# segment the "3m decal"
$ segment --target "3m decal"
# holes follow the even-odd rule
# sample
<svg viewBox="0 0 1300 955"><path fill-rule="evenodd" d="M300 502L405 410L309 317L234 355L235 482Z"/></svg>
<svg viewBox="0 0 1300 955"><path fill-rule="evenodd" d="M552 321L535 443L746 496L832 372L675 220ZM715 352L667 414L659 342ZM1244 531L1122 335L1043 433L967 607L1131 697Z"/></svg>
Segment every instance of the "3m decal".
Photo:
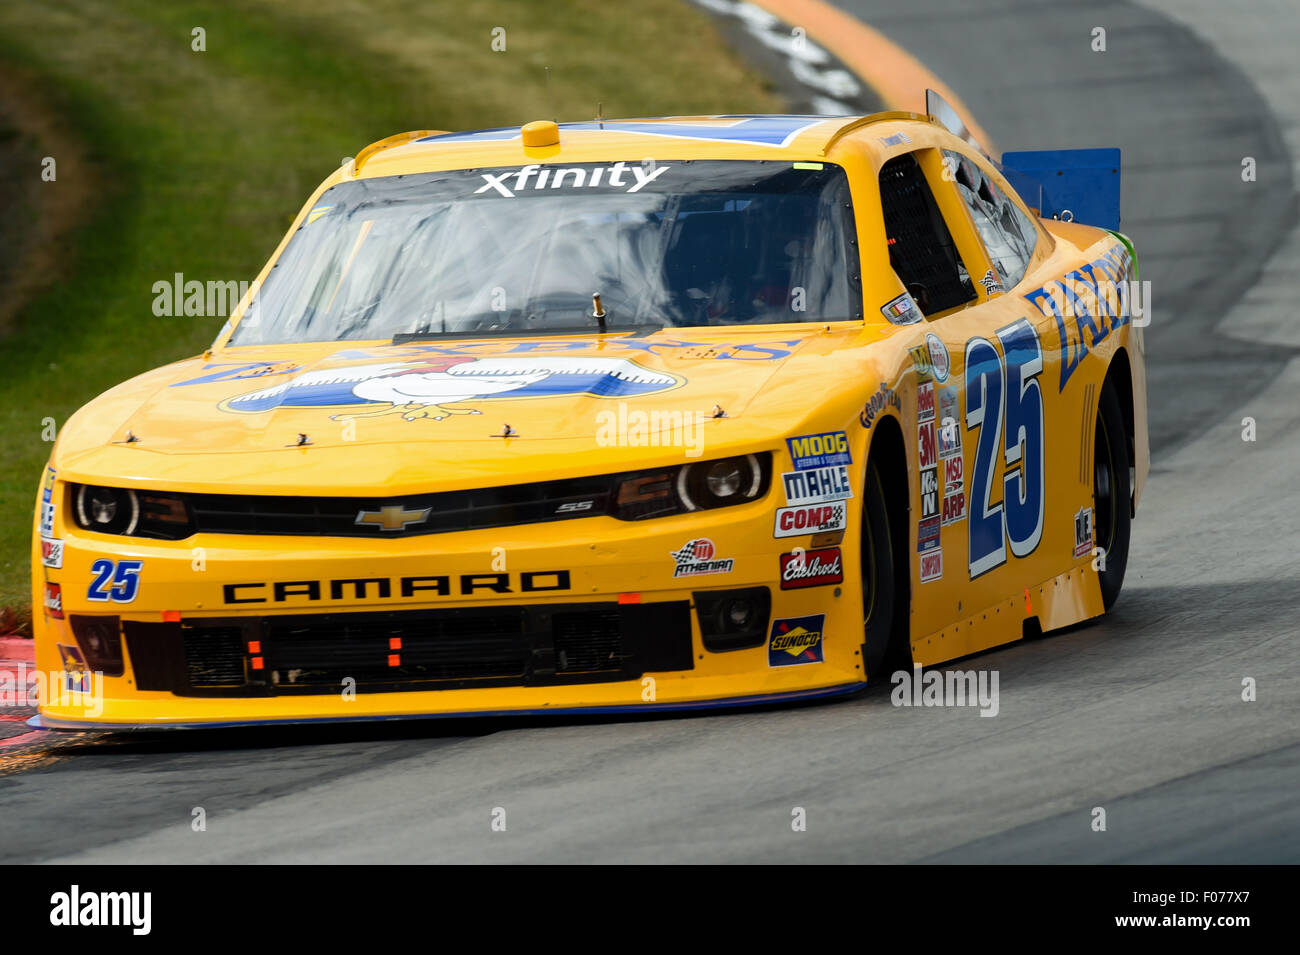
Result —
<svg viewBox="0 0 1300 955"><path fill-rule="evenodd" d="M835 502L827 504L778 508L775 517L774 538L782 538L844 530L847 525L846 517L847 509L843 502Z"/></svg>
<svg viewBox="0 0 1300 955"><path fill-rule="evenodd" d="M1074 517L1074 538L1075 544L1073 554L1076 558L1088 555L1093 548L1094 534L1094 513L1092 507L1087 507L1077 512Z"/></svg>
<svg viewBox="0 0 1300 955"><path fill-rule="evenodd" d="M939 488L937 468L931 467L921 470L920 475L920 482L921 518L933 517L939 514Z"/></svg>
<svg viewBox="0 0 1300 955"><path fill-rule="evenodd" d="M785 472L782 476L782 481L788 505L815 504L847 499L853 497L847 466L834 466L802 471Z"/></svg>
<svg viewBox="0 0 1300 955"><path fill-rule="evenodd" d="M441 357L311 370L270 388L237 396L219 405L225 411L256 413L288 407L357 408L353 413L333 416L342 419L397 414L407 420L424 419L441 420L449 415L482 413L475 405L502 398L543 398L585 394L603 398L622 398L664 391L682 383L676 375L647 369L625 358L554 355L486 357Z"/></svg>
<svg viewBox="0 0 1300 955"><path fill-rule="evenodd" d="M140 560L127 560L115 561L107 559L98 559L91 566L91 572L94 577L87 590L86 599L93 602L105 602L130 603L135 600L139 590L140 576L144 562Z"/></svg>
<svg viewBox="0 0 1300 955"><path fill-rule="evenodd" d="M918 467L922 469L932 467L937 463L938 455L936 432L934 421L917 425Z"/></svg>
<svg viewBox="0 0 1300 955"><path fill-rule="evenodd" d="M770 634L768 646L768 661L770 667L820 663L824 661L824 614L775 620Z"/></svg>
<svg viewBox="0 0 1300 955"><path fill-rule="evenodd" d="M926 381L918 384L917 389L917 422L921 423L934 420L936 412L936 397L935 386L932 381Z"/></svg>
<svg viewBox="0 0 1300 955"><path fill-rule="evenodd" d="M1024 318L996 332L1006 360L987 339L973 338L965 345L966 428L979 431L969 492L971 512L968 519L969 573L971 580L1005 563L1008 542L1013 555L1023 558L1035 550L1041 538L1045 502L1043 402L1038 377L1044 365L1036 329ZM999 450L1005 463L1003 502L993 504L994 471Z"/></svg>
<svg viewBox="0 0 1300 955"><path fill-rule="evenodd" d="M808 470L832 466L851 464L851 454L846 433L843 430L818 434L787 438L787 444L795 470Z"/></svg>
<svg viewBox="0 0 1300 955"><path fill-rule="evenodd" d="M795 589L843 583L843 575L841 553L839 547L783 553L780 558L781 581L780 586L782 590Z"/></svg>
<svg viewBox="0 0 1300 955"><path fill-rule="evenodd" d="M942 578L943 568L941 548L920 554L919 561L919 579L921 583L931 582Z"/></svg>
<svg viewBox="0 0 1300 955"><path fill-rule="evenodd" d="M64 553L64 541L60 539L41 537L41 559L44 566L56 569L62 569Z"/></svg>
<svg viewBox="0 0 1300 955"><path fill-rule="evenodd" d="M865 405L859 417L860 424L865 428L869 428L880 413L887 407L892 407L896 412L901 412L901 403L899 397L893 388L887 387L886 383L881 382L878 390Z"/></svg>
<svg viewBox="0 0 1300 955"><path fill-rule="evenodd" d="M713 541L707 538L697 538L689 541L682 547L670 554L676 563L673 578L700 576L704 575L730 573L734 566L734 559L716 559L716 548Z"/></svg>

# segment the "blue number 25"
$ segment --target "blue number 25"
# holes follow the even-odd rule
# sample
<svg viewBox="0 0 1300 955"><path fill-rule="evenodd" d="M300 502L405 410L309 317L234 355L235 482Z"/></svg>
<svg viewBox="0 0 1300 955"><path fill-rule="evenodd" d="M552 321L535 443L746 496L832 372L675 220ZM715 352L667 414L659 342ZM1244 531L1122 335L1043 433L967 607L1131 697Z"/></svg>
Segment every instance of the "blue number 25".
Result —
<svg viewBox="0 0 1300 955"><path fill-rule="evenodd" d="M975 338L967 342L965 358L966 428L979 431L969 490L969 577L974 578L1005 563L1007 544L1017 558L1031 554L1040 543L1044 520L1044 436L1043 403L1038 377L1043 367L1042 351L1036 331L1027 320L1022 319L996 332L1003 355L987 339ZM1003 503L991 504L995 456L1001 448L1005 464Z"/></svg>
<svg viewBox="0 0 1300 955"><path fill-rule="evenodd" d="M143 560L123 560L116 562L101 558L92 564L91 572L95 575L87 591L87 601L112 601L122 603L130 603L136 598L139 586L139 576L143 566Z"/></svg>

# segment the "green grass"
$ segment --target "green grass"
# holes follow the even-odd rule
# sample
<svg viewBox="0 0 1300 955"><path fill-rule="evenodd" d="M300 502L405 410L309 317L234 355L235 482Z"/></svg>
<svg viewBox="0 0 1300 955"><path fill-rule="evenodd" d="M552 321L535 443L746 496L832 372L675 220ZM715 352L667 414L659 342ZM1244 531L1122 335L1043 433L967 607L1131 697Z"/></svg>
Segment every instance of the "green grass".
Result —
<svg viewBox="0 0 1300 955"><path fill-rule="evenodd" d="M522 123L536 118L585 119L603 102L605 116L769 110L780 108L760 81L727 54L707 19L679 0L642 0L634 5L582 0L448 2L397 0L231 0L203 3L139 0L48 0L38 3L0 4L0 62L36 77L63 130L84 149L86 182L41 183L40 189L83 188L89 198L59 258L60 280L22 308L16 331L0 340L5 372L0 386L0 606L29 604L28 561L33 500L50 445L41 440L42 420L65 421L79 406L109 387L148 368L202 351L224 320L154 317L152 283L180 271L189 279L252 279L311 189L341 161L375 139L412 128L459 129ZM506 53L492 51L492 29L506 28ZM191 30L206 30L206 52L191 51Z"/></svg>

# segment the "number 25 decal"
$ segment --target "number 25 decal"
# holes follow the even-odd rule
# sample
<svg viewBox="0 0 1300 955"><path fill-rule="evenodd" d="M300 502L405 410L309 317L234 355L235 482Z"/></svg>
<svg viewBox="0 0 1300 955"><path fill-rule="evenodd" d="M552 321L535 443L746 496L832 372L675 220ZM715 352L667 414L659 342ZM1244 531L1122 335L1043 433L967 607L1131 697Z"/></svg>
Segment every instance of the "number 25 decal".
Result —
<svg viewBox="0 0 1300 955"><path fill-rule="evenodd" d="M966 428L979 430L969 494L969 577L975 578L1005 563L1007 545L1016 557L1031 555L1040 542L1044 521L1044 436L1043 403L1038 377L1044 366L1037 332L1027 320L1022 319L996 332L1005 359L988 339L974 338L967 342L965 354ZM1002 503L992 504L995 460L1000 444L1005 464Z"/></svg>
<svg viewBox="0 0 1300 955"><path fill-rule="evenodd" d="M101 558L92 564L91 571L95 576L89 586L87 593L87 601L109 601L127 603L134 601L139 589L139 575L143 565L142 560L123 560L116 562Z"/></svg>

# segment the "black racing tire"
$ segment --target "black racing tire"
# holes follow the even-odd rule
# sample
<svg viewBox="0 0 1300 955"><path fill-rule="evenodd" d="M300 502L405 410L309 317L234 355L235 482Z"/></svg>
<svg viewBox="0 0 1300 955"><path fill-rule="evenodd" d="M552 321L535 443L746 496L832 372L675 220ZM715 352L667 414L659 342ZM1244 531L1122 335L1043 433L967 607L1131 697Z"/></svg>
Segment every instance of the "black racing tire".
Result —
<svg viewBox="0 0 1300 955"><path fill-rule="evenodd" d="M896 559L901 550L890 520L884 486L875 460L868 462L864 483L861 542L861 580L864 618L862 658L865 672L870 683L885 679L910 657L910 648L905 648L906 636L898 633L897 616L901 611L906 617L907 569Z"/></svg>
<svg viewBox="0 0 1300 955"><path fill-rule="evenodd" d="M1098 408L1094 448L1094 493L1093 497L1095 545L1103 553L1093 560L1102 559L1099 577L1105 611L1109 611L1120 595L1125 575L1129 552L1131 531L1131 485L1127 430L1118 395L1112 381L1108 377L1103 388Z"/></svg>

